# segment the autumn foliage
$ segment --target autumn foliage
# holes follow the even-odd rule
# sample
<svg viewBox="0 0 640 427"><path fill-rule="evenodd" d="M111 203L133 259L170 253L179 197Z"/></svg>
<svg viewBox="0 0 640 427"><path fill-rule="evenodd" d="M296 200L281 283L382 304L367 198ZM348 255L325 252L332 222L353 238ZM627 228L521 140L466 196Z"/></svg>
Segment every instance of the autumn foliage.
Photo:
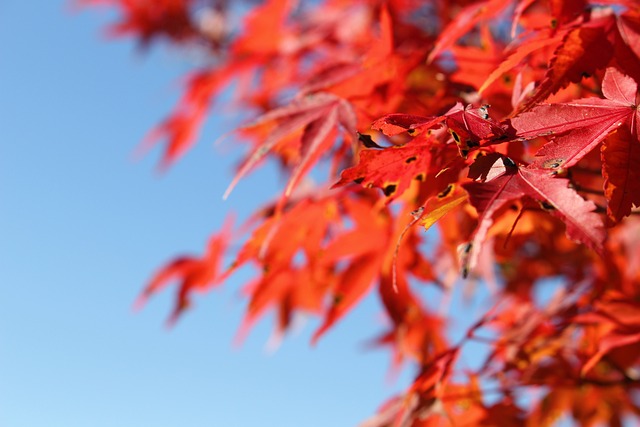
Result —
<svg viewBox="0 0 640 427"><path fill-rule="evenodd" d="M233 230L230 222L212 237L202 256L177 258L160 270L143 292L140 302L167 286L177 285L178 295L173 320L189 307L192 296L220 285L239 268L253 265L256 278L246 287L249 300L243 331L269 309L277 312L277 331L286 333L296 312L312 313L322 320L312 339L321 340L367 293L377 292L389 323L374 342L391 350L394 364L411 363L418 367L414 383L402 394L387 401L362 426L429 426L433 425L546 426L565 416L584 426L606 424L617 426L640 417L640 96L640 8L635 0L585 0L356 0L233 2L226 0L83 0L85 4L107 4L121 13L109 31L115 35L136 37L143 46L162 42L206 53L210 61L189 75L184 93L174 112L152 132L150 139L163 147L162 167L168 167L192 146L211 106L230 87L244 111L255 111L255 118L236 131L234 138L250 145L228 192L267 158L281 163L288 179L279 198L256 211L247 224ZM436 311L419 296L422 289L431 287L443 302L459 286L469 290L488 289L491 297L484 314L455 342L447 331L457 313ZM467 368L459 356L472 341L487 349L478 368ZM555 294L541 303L540 286L557 283ZM313 170L329 171L325 183L309 178Z"/></svg>

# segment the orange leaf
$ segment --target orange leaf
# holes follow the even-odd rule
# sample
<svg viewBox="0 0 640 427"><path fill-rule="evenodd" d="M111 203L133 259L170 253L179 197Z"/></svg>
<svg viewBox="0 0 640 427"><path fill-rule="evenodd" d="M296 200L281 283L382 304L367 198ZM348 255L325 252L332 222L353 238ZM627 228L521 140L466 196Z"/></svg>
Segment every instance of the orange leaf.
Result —
<svg viewBox="0 0 640 427"><path fill-rule="evenodd" d="M467 200L468 196L466 192L459 186L455 185L450 185L441 193L429 199L424 206L424 213L419 222L423 226L428 230L433 224L457 206Z"/></svg>

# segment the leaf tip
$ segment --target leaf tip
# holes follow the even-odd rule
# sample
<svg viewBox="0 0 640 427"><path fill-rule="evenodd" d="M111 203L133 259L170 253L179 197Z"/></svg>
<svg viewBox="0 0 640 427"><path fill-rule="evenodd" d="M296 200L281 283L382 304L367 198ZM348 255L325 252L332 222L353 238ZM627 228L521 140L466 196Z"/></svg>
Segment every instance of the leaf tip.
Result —
<svg viewBox="0 0 640 427"><path fill-rule="evenodd" d="M144 293L143 293L137 297L132 306L132 311L134 312L138 312L142 310L146 304L146 303L148 299L148 296L145 291Z"/></svg>

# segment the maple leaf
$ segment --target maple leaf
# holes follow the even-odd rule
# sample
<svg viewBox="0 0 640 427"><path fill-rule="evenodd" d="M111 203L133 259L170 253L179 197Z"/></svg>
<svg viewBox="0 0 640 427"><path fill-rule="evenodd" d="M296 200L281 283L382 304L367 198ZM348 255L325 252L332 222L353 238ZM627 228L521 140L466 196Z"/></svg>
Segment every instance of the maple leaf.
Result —
<svg viewBox="0 0 640 427"><path fill-rule="evenodd" d="M602 255L605 235L600 217L594 213L596 207L593 202L584 200L577 192L568 186L568 180L561 178L556 178L538 170L526 168L520 168L519 176L522 181L521 185L528 196L544 204L543 207L550 210L551 214L560 218L565 223L567 236L572 240L581 242Z"/></svg>
<svg viewBox="0 0 640 427"><path fill-rule="evenodd" d="M287 0L268 0L254 9L245 17L244 26L248 31L242 35L234 42L232 50L235 55L271 55L278 54L285 47L287 34L285 24L294 2Z"/></svg>
<svg viewBox="0 0 640 427"><path fill-rule="evenodd" d="M161 169L166 169L191 147L197 137L197 133L202 125L209 110L211 101L238 71L244 67L244 63L237 68L233 66L203 70L188 76L186 83L187 88L175 111L159 125L149 133L142 145L141 150L145 151L159 140L167 139L166 145L160 165Z"/></svg>
<svg viewBox="0 0 640 427"><path fill-rule="evenodd" d="M607 16L589 22L569 31L555 52L549 63L547 72L534 93L525 103L521 109L526 110L545 99L570 83L579 83L585 75L592 75L598 70L606 67L613 55L612 31L615 27L615 20L613 16ZM589 52L599 52L598 56L589 54Z"/></svg>
<svg viewBox="0 0 640 427"><path fill-rule="evenodd" d="M432 61L444 51L450 47L464 35L480 23L489 19L502 11L502 9L508 6L510 2L505 0L491 0L487 1L476 2L469 5L458 11L454 20L447 25L445 30L441 33L437 40L428 57L428 62Z"/></svg>
<svg viewBox="0 0 640 427"><path fill-rule="evenodd" d="M461 157L466 158L471 149L479 147L482 144L491 140L502 140L506 135L506 131L488 115L488 104L479 108L474 108L470 105L463 107L461 103L457 103L454 107L445 114L445 122L447 127L459 149Z"/></svg>
<svg viewBox="0 0 640 427"><path fill-rule="evenodd" d="M141 43L146 47L152 40L161 36L166 36L177 42L182 42L195 36L197 32L191 20L189 5L192 1L176 0L76 0L80 5L106 5L111 4L121 9L123 14L122 20L109 28L109 36L123 36L133 34L140 38Z"/></svg>
<svg viewBox="0 0 640 427"><path fill-rule="evenodd" d="M568 168L574 165L601 142L611 132L624 124L633 127L632 133L637 139L638 131L638 108L636 104L637 83L614 68L608 68L602 82L602 89L605 99L593 98L582 98L569 103L553 104L545 104L534 107L531 111L519 115L511 119L511 124L516 130L518 136L528 139L539 136L551 136L555 138L539 150L533 163L535 167L546 169Z"/></svg>
<svg viewBox="0 0 640 427"><path fill-rule="evenodd" d="M385 213L372 208L370 204L363 200L345 199L344 207L355 227L332 240L323 251L320 262L334 264L348 256L349 261L339 274L333 296L322 323L314 333L311 342L316 342L325 333L361 299L374 282L386 254L389 250L387 242L391 239L391 235ZM374 239L378 242L384 242L383 245L366 246L360 243L366 239Z"/></svg>
<svg viewBox="0 0 640 427"><path fill-rule="evenodd" d="M465 277L477 263L479 251L493 222L493 215L509 202L520 199L526 196L541 203L552 214L565 221L567 237L585 244L599 254L603 254L603 244L605 236L602 222L597 214L593 213L596 207L593 202L585 200L569 187L567 179L555 177L543 170L532 168L519 168L509 159L498 159L502 164L504 172L485 182L470 182L462 185L468 191L470 201L479 213L478 226L471 241L461 248L462 270Z"/></svg>
<svg viewBox="0 0 640 427"><path fill-rule="evenodd" d="M327 93L318 93L311 95L307 95L300 99L294 99L290 105L272 110L259 118L244 128L252 128L262 126L272 126L268 137L258 145L252 155L243 163L225 192L223 198L227 198L240 179L254 167L262 159L285 137L299 130L304 130L300 142L300 153L301 157L294 169L284 192L284 196L288 197L298 181L331 145L333 141L327 136L340 124L349 138L356 136L356 117L349 103L342 99Z"/></svg>
<svg viewBox="0 0 640 427"><path fill-rule="evenodd" d="M388 245L378 245L371 247L360 245L364 238L382 242L392 238L386 209L372 208L370 199L365 197L350 197L348 192L338 200L328 197L318 199L308 198L301 200L279 213L274 209L271 217L255 231L253 236L241 250L232 267L234 270L250 261L258 262L262 267L262 274L246 289L251 301L238 336L244 336L249 328L266 309L274 306L278 311L278 333L284 332L290 324L291 314L296 310L319 313L324 317L323 322L311 338L314 343L343 317L366 293L372 286L391 250ZM329 229L331 223L342 216L355 225L353 229L341 230ZM329 304L324 303L330 295Z"/></svg>
<svg viewBox="0 0 640 427"><path fill-rule="evenodd" d="M408 55L396 51L394 40L394 18L386 6L382 6L374 15L379 15L378 31L369 31L369 26L362 26L356 30L362 30L361 39L363 49L360 55L334 62L333 57L329 63L312 74L308 85L303 86L301 93L307 93L313 89L323 89L351 102L360 115L364 115L368 118L385 114L391 106L399 103L407 89L402 77L398 80L398 76L407 76L423 63L426 52ZM340 8L345 16L338 15L339 19L335 21L335 33L330 36L340 38L345 36L340 33L350 32L343 23L353 16L359 16L362 12L361 8L347 9ZM336 58L341 58L344 52L338 52ZM370 26L375 26L376 22L370 22Z"/></svg>
<svg viewBox="0 0 640 427"><path fill-rule="evenodd" d="M629 129L622 127L615 133L605 140L601 150L603 167L602 172L604 179L605 196L607 200L607 213L609 220L613 223L617 223L625 216L630 215L632 206L640 207L640 146L637 135L635 139Z"/></svg>
<svg viewBox="0 0 640 427"><path fill-rule="evenodd" d="M145 304L149 297L158 292L174 280L179 279L178 295L174 309L167 323L173 324L190 304L190 297L193 292L204 292L220 282L222 278L220 266L222 259L228 246L231 235L232 222L229 218L222 228L222 232L212 235L208 243L206 252L201 258L188 256L176 258L157 272L150 281L134 305L138 308Z"/></svg>
<svg viewBox="0 0 640 427"><path fill-rule="evenodd" d="M336 188L354 182L367 188L374 187L381 188L388 202L402 195L409 187L414 180L424 181L429 171L432 156L431 152L434 139L428 135L422 135L411 140L407 144L380 149L371 148L360 151L358 164L343 171L340 180L332 186Z"/></svg>
<svg viewBox="0 0 640 427"><path fill-rule="evenodd" d="M634 352L630 363L638 362L637 348L640 343L640 316L638 315L640 306L637 302L628 300L622 295L615 292L609 292L602 300L595 303L593 311L575 316L574 321L581 324L596 325L599 330L599 338L596 342L597 351L585 362L581 370L583 376L590 371L603 357L621 347L633 348Z"/></svg>
<svg viewBox="0 0 640 427"><path fill-rule="evenodd" d="M250 300L249 306L238 335L242 338L254 323L268 308L275 307L278 311L278 333L284 332L289 326L292 313L296 310L304 310L310 312L320 312L327 292L333 285L335 278L330 265L317 262L324 250L325 242L331 223L339 218L338 203L335 199L326 197L305 197L281 210L271 207L266 218L253 232L251 237L243 246L226 275L249 263L255 263L261 267L261 273L245 291Z"/></svg>
<svg viewBox="0 0 640 427"><path fill-rule="evenodd" d="M457 70L451 76L452 81L457 82L477 88L482 87L487 75L497 68L502 59L501 50L501 46L494 39L489 28L483 26L481 29L482 39L479 47L473 46L463 46L457 45L450 48L451 54L455 62Z"/></svg>
<svg viewBox="0 0 640 427"><path fill-rule="evenodd" d="M629 11L618 18L618 29L621 36L625 43L635 54L637 58L640 58L640 14L636 11Z"/></svg>
<svg viewBox="0 0 640 427"><path fill-rule="evenodd" d="M515 48L504 61L503 61L493 70L482 84L478 90L479 94L483 92L497 80L501 76L518 65L529 55L548 46L558 43L562 38L565 33L561 32L551 37L548 33L541 33L536 36L529 39Z"/></svg>
<svg viewBox="0 0 640 427"><path fill-rule="evenodd" d="M465 107L458 101L454 106L447 111L444 115L435 117L425 117L406 114L391 114L381 117L372 124L372 129L381 130L386 136L391 136L406 132L410 135L415 136L444 125L451 135L459 150L461 157L466 158L470 150L478 147L482 144L494 140L499 141L507 137L507 131L498 123L491 118L488 112L488 104L475 109L471 104Z"/></svg>
<svg viewBox="0 0 640 427"><path fill-rule="evenodd" d="M372 123L371 128L375 130L379 130L384 134L388 136L392 136L407 132L411 135L416 135L424 131L438 126L445 120L445 116L435 117L426 117L408 114L394 113L396 114L389 114L376 120Z"/></svg>

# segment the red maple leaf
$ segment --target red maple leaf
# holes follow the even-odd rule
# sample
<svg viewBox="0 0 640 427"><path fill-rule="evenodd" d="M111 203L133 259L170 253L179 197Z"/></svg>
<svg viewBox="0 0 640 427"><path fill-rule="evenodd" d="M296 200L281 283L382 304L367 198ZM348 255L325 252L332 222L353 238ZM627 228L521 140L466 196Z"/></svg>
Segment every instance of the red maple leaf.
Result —
<svg viewBox="0 0 640 427"><path fill-rule="evenodd" d="M198 32L192 23L189 4L193 1L177 0L77 0L78 4L96 5L112 4L118 6L124 15L120 22L109 27L109 36L136 35L144 45L161 36L166 36L177 42L182 42L195 36Z"/></svg>
<svg viewBox="0 0 640 427"><path fill-rule="evenodd" d="M616 132L606 139L602 146L601 153L603 166L602 174L605 179L604 186L606 198L608 202L607 207L608 219L613 223L617 223L625 216L630 215L633 206L640 207L640 145L636 134L635 139L629 128L622 127Z"/></svg>
<svg viewBox="0 0 640 427"><path fill-rule="evenodd" d="M603 80L602 89L605 99L595 98L584 98L567 103L538 105L530 111L519 115L511 119L511 124L516 129L518 137L531 138L542 136L549 136L554 139L537 151L533 165L543 169L554 169L570 167L574 165L601 142L611 132L624 124L634 127L633 133L637 138L638 131L637 127L638 113L636 102L637 83L614 68L608 68Z"/></svg>
<svg viewBox="0 0 640 427"><path fill-rule="evenodd" d="M640 162L636 148L639 144L640 118L637 99L638 84L630 77L623 74L614 68L608 68L602 82L602 91L605 99L595 98L584 98L568 103L540 105L528 112L515 117L510 121L520 137L529 138L544 135L550 136L552 141L543 146L537 153L532 166L543 169L554 170L572 167L615 130L625 127L616 138L610 139L603 148L603 175L606 181L605 195L608 201L609 218L616 223L622 217L630 214L632 205L638 206L637 185L636 171L640 169Z"/></svg>
<svg viewBox="0 0 640 427"><path fill-rule="evenodd" d="M356 131L356 118L351 106L348 102L334 95L326 93L308 94L299 99L294 99L290 105L272 110L259 118L244 128L271 127L267 138L258 144L251 156L246 159L222 197L227 198L240 179L253 168L280 142L286 137L298 131L302 131L298 149L300 157L294 169L284 192L284 197L288 197L302 176L308 172L312 165L318 161L321 155L327 152L334 142L330 137L337 126L341 125L347 138L355 137Z"/></svg>
<svg viewBox="0 0 640 427"><path fill-rule="evenodd" d="M381 149L371 148L360 150L358 165L342 171L340 180L332 187L337 187L354 182L367 188L374 187L381 188L388 198L388 202L402 195L409 187L414 180L424 181L429 173L432 151L438 149L432 146L438 142L430 135L422 134L405 144Z"/></svg>
<svg viewBox="0 0 640 427"><path fill-rule="evenodd" d="M593 202L584 200L576 191L568 187L568 180L555 177L544 170L528 167L524 168L518 167L509 158L499 158L498 161L504 172L484 182L470 182L462 185L468 191L470 201L480 215L477 228L471 241L461 249L463 277L477 264L480 247L486 239L487 233L493 222L494 215L507 203L527 197L541 203L544 209L563 220L566 225L566 233L569 238L585 244L602 255L605 235L602 222L599 216L593 212L596 207Z"/></svg>
<svg viewBox="0 0 640 427"><path fill-rule="evenodd" d="M205 292L218 283L223 279L220 266L223 257L227 249L231 235L232 221L227 219L220 233L212 235L207 246L206 253L201 257L183 256L175 259L156 273L145 288L135 303L135 307L140 307L146 303L147 299L164 288L173 281L179 280L178 292L174 309L168 321L172 325L190 305L191 294L195 292Z"/></svg>
<svg viewBox="0 0 640 427"><path fill-rule="evenodd" d="M554 53L548 65L548 69L544 77L536 89L535 93L527 100L522 108L526 110L537 104L571 83L578 83L586 76L592 75L598 70L605 68L612 57L613 53L615 34L615 18L612 14L582 24L568 31ZM589 53L589 52L598 52L597 56Z"/></svg>
<svg viewBox="0 0 640 427"><path fill-rule="evenodd" d="M503 0L489 0L472 3L456 12L454 19L447 25L446 30L441 33L435 45L429 54L428 61L432 61L444 51L449 48L477 25L481 23L485 23L494 16L500 13L503 9L509 5L509 1Z"/></svg>
<svg viewBox="0 0 640 427"><path fill-rule="evenodd" d="M597 329L598 338L595 342L596 351L584 364L581 371L583 375L590 371L604 356L613 353L616 349L625 348L627 349L612 356L616 359L627 359L626 363L637 363L640 359L638 351L640 347L640 304L634 301L627 300L624 295L612 292L604 296L601 301L596 302L593 311L579 315L573 320L578 323L588 325L594 325Z"/></svg>

